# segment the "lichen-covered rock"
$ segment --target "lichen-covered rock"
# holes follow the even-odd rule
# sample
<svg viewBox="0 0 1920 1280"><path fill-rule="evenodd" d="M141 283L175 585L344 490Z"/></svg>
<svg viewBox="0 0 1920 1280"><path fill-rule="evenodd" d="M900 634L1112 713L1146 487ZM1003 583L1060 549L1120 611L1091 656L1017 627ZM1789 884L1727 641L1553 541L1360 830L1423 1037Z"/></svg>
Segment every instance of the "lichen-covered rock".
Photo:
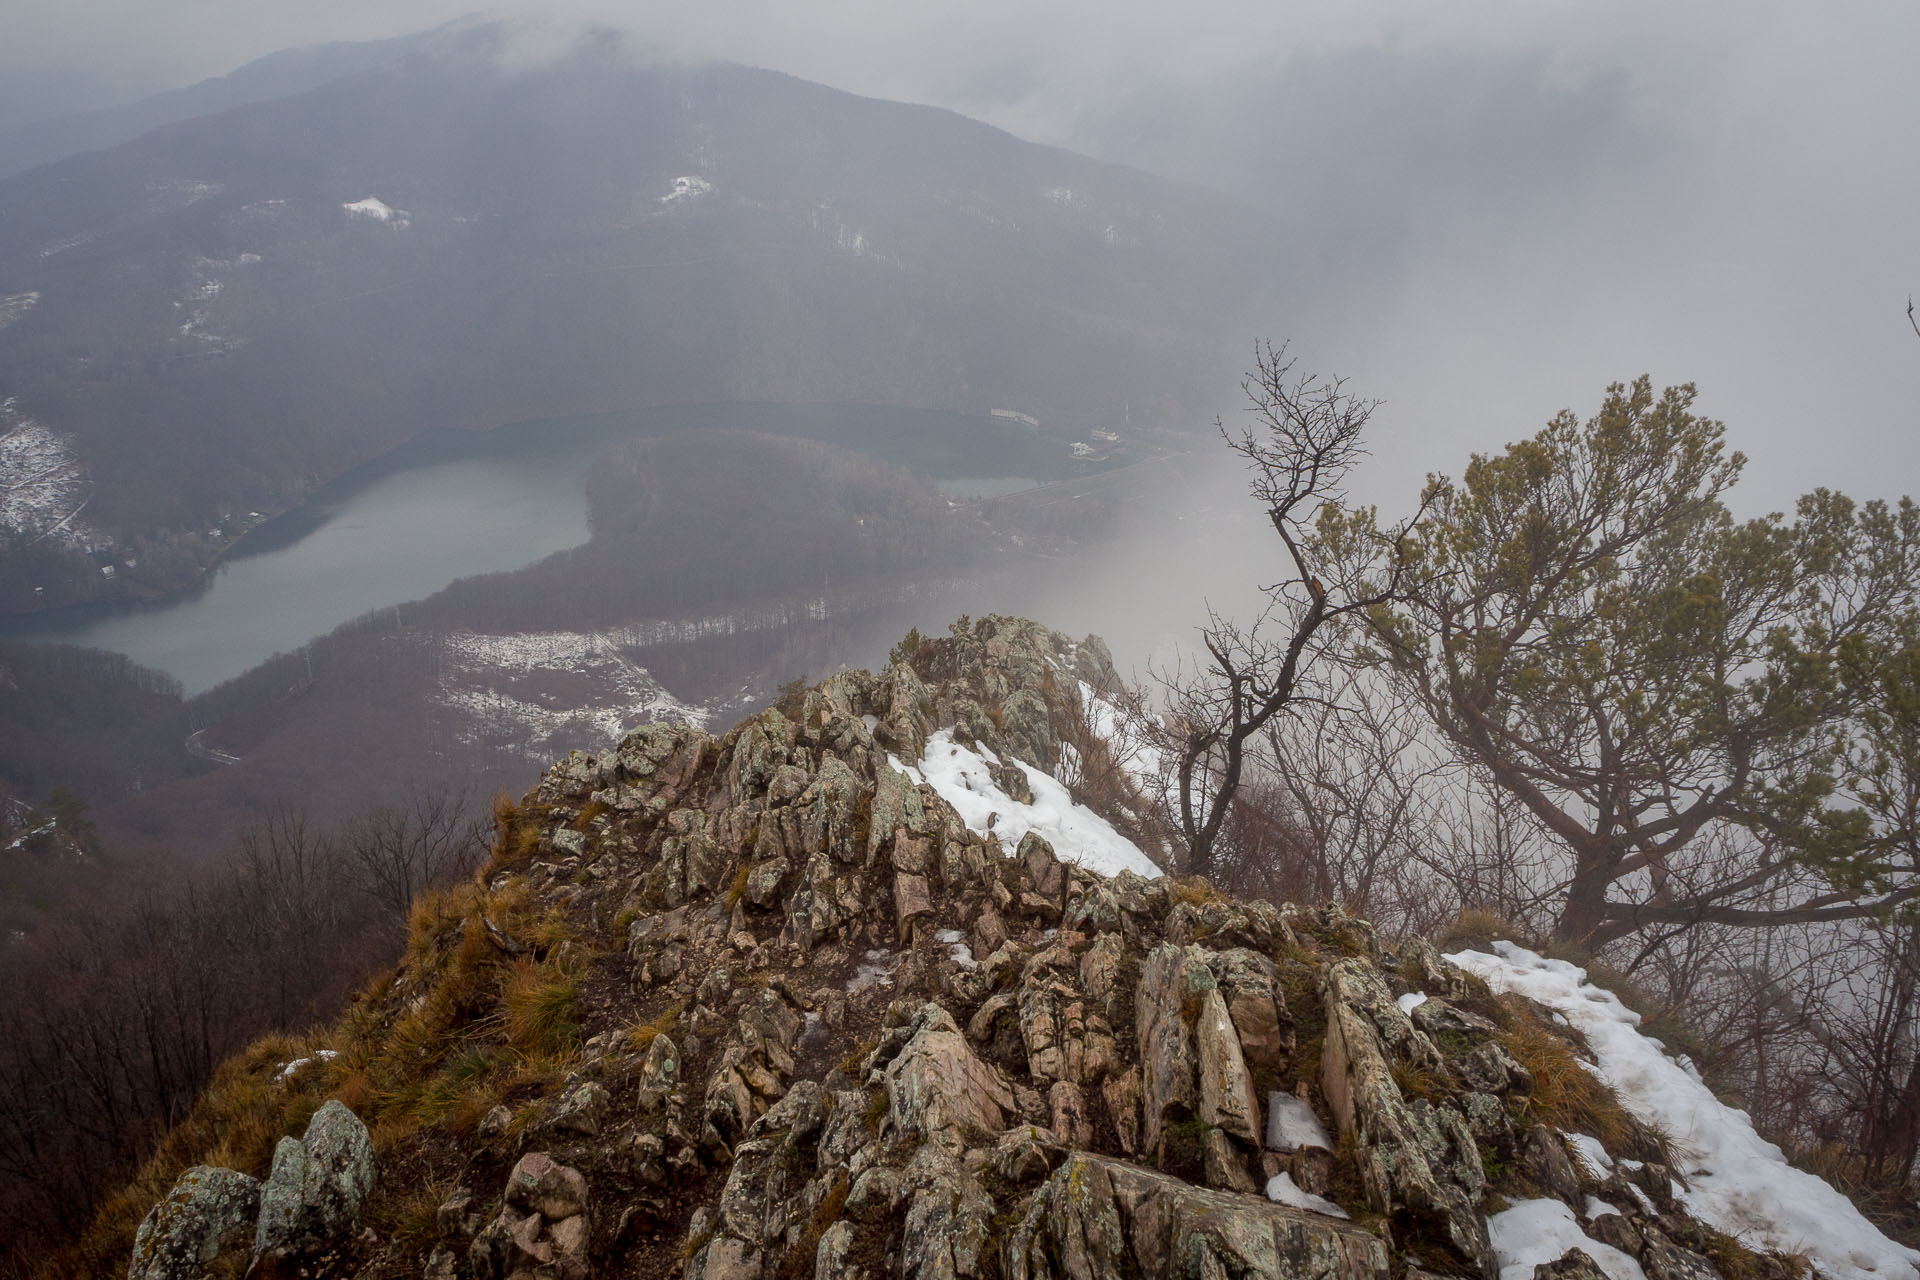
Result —
<svg viewBox="0 0 1920 1280"><path fill-rule="evenodd" d="M1087 1153L1073 1153L1036 1195L1004 1246L1004 1271L1010 1280L1047 1280L1136 1274L1151 1277L1234 1277L1240 1280L1386 1280L1388 1256L1380 1238L1351 1225L1248 1195L1204 1189L1135 1165Z"/></svg>
<svg viewBox="0 0 1920 1280"><path fill-rule="evenodd" d="M992 1241L993 1201L946 1147L931 1143L915 1153L905 1173L911 1192L902 1237L899 1274L912 1280L944 1280L981 1275L981 1266Z"/></svg>
<svg viewBox="0 0 1920 1280"><path fill-rule="evenodd" d="M1277 1075L1288 1067L1294 1046L1294 1033L1278 983L1276 967L1271 958L1247 948L1235 948L1217 953L1209 960L1249 1069Z"/></svg>
<svg viewBox="0 0 1920 1280"><path fill-rule="evenodd" d="M1135 1000L1141 1072L1143 1113L1142 1152L1156 1159L1160 1158L1168 1126L1194 1114L1199 1105L1198 1054L1191 1022L1203 996L1214 992L1214 980L1201 950L1163 943L1151 953L1143 965Z"/></svg>
<svg viewBox="0 0 1920 1280"><path fill-rule="evenodd" d="M356 1224L360 1207L375 1179L375 1155L366 1126L343 1103L328 1101L314 1114L302 1139L283 1138L276 1148L270 1173L261 1190L261 1204L254 1237L256 1265L263 1259L292 1260L316 1254L341 1241Z"/></svg>
<svg viewBox="0 0 1920 1280"><path fill-rule="evenodd" d="M1065 927L1093 934L1121 933L1130 938L1138 937L1142 926L1155 912L1156 903L1164 904L1165 892L1157 881L1149 881L1131 871L1123 871L1110 879L1098 880L1070 902L1064 922Z"/></svg>
<svg viewBox="0 0 1920 1280"><path fill-rule="evenodd" d="M1476 1205L1486 1183L1476 1143L1462 1116L1450 1107L1407 1102L1395 1082L1379 1023L1384 1021L1414 1061L1438 1061L1438 1050L1385 998L1382 979L1364 960L1342 960L1330 965L1321 977L1320 989L1328 1017L1319 1083L1344 1137L1352 1136L1368 1201L1377 1212L1391 1214L1403 1211L1434 1223L1457 1252L1491 1280L1498 1272L1483 1218ZM1400 1018L1394 1024L1385 1011Z"/></svg>
<svg viewBox="0 0 1920 1280"><path fill-rule="evenodd" d="M1254 1099L1252 1083L1226 1004L1216 988L1201 992L1195 1023L1201 1118L1208 1126L1255 1145L1259 1144L1258 1109Z"/></svg>
<svg viewBox="0 0 1920 1280"><path fill-rule="evenodd" d="M224 1251L236 1249L251 1240L260 1204L261 1186L256 1179L231 1169L196 1165L182 1174L168 1194L143 1218L136 1235L127 1280L198 1280Z"/></svg>
<svg viewBox="0 0 1920 1280"><path fill-rule="evenodd" d="M1639 1256L1649 1280L1720 1280L1719 1273L1705 1257L1676 1243L1657 1228L1650 1228L1644 1234L1643 1248Z"/></svg>
<svg viewBox="0 0 1920 1280"><path fill-rule="evenodd" d="M1005 1129L1008 1115L1018 1112L1017 1100L997 1070L977 1058L946 1009L930 1003L918 1015L911 1035L884 1073L888 1125L902 1134L920 1136L956 1152L991 1140Z"/></svg>
<svg viewBox="0 0 1920 1280"><path fill-rule="evenodd" d="M570 1088L561 1096L547 1122L547 1127L557 1133L590 1137L598 1135L607 1113L610 1097L606 1088L597 1081L587 1079Z"/></svg>
<svg viewBox="0 0 1920 1280"><path fill-rule="evenodd" d="M1585 1205L1579 1179L1561 1136L1546 1125L1534 1125L1527 1132L1519 1148L1518 1159L1522 1172L1544 1194L1558 1199L1578 1211Z"/></svg>

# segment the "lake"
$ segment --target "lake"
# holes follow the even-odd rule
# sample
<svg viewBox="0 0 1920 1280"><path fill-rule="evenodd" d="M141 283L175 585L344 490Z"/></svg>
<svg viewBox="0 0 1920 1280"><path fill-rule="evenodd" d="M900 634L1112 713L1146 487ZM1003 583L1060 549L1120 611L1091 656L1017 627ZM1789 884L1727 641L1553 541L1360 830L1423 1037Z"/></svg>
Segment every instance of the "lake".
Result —
<svg viewBox="0 0 1920 1280"><path fill-rule="evenodd" d="M189 695L204 691L365 613L429 596L460 577L516 569L587 540L584 474L595 458L624 440L688 429L731 427L805 436L848 447L932 476L951 494L975 498L1087 472L1058 441L981 415L864 405L728 404L671 407L515 424L485 431L429 433L317 490L306 503L246 534L200 589L158 603L97 606L0 619L0 634L31 641L69 643L115 651L178 678Z"/></svg>

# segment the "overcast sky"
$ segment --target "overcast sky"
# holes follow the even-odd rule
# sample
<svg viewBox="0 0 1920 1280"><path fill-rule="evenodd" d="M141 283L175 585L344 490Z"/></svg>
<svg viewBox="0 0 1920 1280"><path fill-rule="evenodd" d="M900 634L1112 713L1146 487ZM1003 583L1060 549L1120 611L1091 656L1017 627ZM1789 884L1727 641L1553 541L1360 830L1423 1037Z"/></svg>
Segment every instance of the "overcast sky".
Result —
<svg viewBox="0 0 1920 1280"><path fill-rule="evenodd" d="M1022 134L1232 190L1273 209L1275 233L1297 246L1297 299L1264 336L1291 338L1304 359L1383 399L1369 494L1396 505L1428 468L1457 472L1467 453L1530 432L1557 407L1591 410L1606 382L1640 373L1701 385L1701 403L1753 457L1743 507L1780 506L1813 483L1879 496L1920 489L1920 343L1903 315L1909 290L1920 289L1920 90L1920 4L1750 1L1714 4L1368 0L1336 6L1221 0L1199 5L981 0L705 0L700 5L561 2L541 6L529 57L585 22L615 23L666 54L767 65L858 92L948 106ZM19 119L122 100L225 72L246 60L290 45L401 34L467 14L461 0L169 0L7 0L0 44L0 118Z"/></svg>

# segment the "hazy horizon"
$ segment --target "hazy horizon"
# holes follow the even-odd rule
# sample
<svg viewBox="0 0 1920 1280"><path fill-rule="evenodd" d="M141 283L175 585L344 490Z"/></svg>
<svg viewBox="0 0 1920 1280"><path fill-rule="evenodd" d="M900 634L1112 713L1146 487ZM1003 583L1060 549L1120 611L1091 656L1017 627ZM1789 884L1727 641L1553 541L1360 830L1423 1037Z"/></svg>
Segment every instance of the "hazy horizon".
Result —
<svg viewBox="0 0 1920 1280"><path fill-rule="evenodd" d="M1289 308L1247 339L1291 339L1306 365L1351 378L1355 391L1384 400L1363 495L1399 507L1429 469L1456 473L1469 455L1531 432L1560 407L1590 413L1607 383L1649 372L1658 383L1697 382L1701 410L1728 422L1732 444L1753 457L1737 503L1745 512L1782 508L1814 484L1888 498L1913 487L1920 348L1904 309L1920 278L1920 252L1908 231L1920 195L1918 119L1904 101L1903 52L1920 46L1920 11L1884 3L1811 11L1781 3L1672 13L1660 6L1470 4L1439 12L1392 0L1326 13L1238 3L1176 22L1145 6L775 6L739 0L694 11L591 2L494 13L515 19L517 57L550 58L590 24L614 26L657 55L764 65L854 92L948 107L1026 137L1222 189L1265 205L1297 263ZM99 104L199 80L290 45L396 36L468 15L462 1L258 7L206 0L160 13L110 0L21 14L0 65L0 119L24 120L18 91L52 79Z"/></svg>

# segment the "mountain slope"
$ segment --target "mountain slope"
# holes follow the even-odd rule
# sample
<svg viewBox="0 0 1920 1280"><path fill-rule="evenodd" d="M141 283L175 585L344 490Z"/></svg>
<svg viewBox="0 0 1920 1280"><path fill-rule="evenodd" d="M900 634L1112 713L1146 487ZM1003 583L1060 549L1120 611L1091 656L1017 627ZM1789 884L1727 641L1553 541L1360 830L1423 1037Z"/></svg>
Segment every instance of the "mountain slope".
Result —
<svg viewBox="0 0 1920 1280"><path fill-rule="evenodd" d="M1090 813L1070 822L1043 768L1085 738L1086 698L1112 676L1098 641L1074 642L1029 623L996 617L915 647L881 675L848 672L715 738L686 727L653 726L597 758L574 753L502 819L494 861L475 882L418 904L407 959L331 1030L265 1041L235 1062L100 1225L76 1271L119 1274L143 1214L131 1276L175 1276L256 1258L256 1274L772 1277L1197 1277L1786 1280L1794 1264L1750 1249L1691 1215L1675 1150L1582 1066L1587 1045L1535 1003L1495 991L1421 940L1383 948L1367 924L1338 912L1232 900L1198 881L1105 872L1141 855ZM1814 1256L1820 1266L1910 1276L1910 1256L1888 1244L1876 1261ZM947 753L966 753L979 775L960 791ZM1045 813L1056 841L1012 833Z"/></svg>
<svg viewBox="0 0 1920 1280"><path fill-rule="evenodd" d="M121 147L67 159L0 183L0 399L80 460L84 506L66 535L144 551L101 593L169 585L222 546L221 518L286 508L318 482L419 432L646 404L719 400L842 400L973 409L1016 406L1052 423L1195 422L1210 414L1231 355L1270 309L1275 279L1257 215L1227 199L1031 144L943 111L865 100L761 70L641 66L616 47L591 46L540 70L506 72L486 50L443 49L300 94L166 127Z"/></svg>
<svg viewBox="0 0 1920 1280"><path fill-rule="evenodd" d="M396 60L434 38L435 33L384 40L328 43L285 50L254 60L228 74L150 96L128 104L0 127L0 179L76 154L117 145L162 126L262 100L287 96Z"/></svg>

